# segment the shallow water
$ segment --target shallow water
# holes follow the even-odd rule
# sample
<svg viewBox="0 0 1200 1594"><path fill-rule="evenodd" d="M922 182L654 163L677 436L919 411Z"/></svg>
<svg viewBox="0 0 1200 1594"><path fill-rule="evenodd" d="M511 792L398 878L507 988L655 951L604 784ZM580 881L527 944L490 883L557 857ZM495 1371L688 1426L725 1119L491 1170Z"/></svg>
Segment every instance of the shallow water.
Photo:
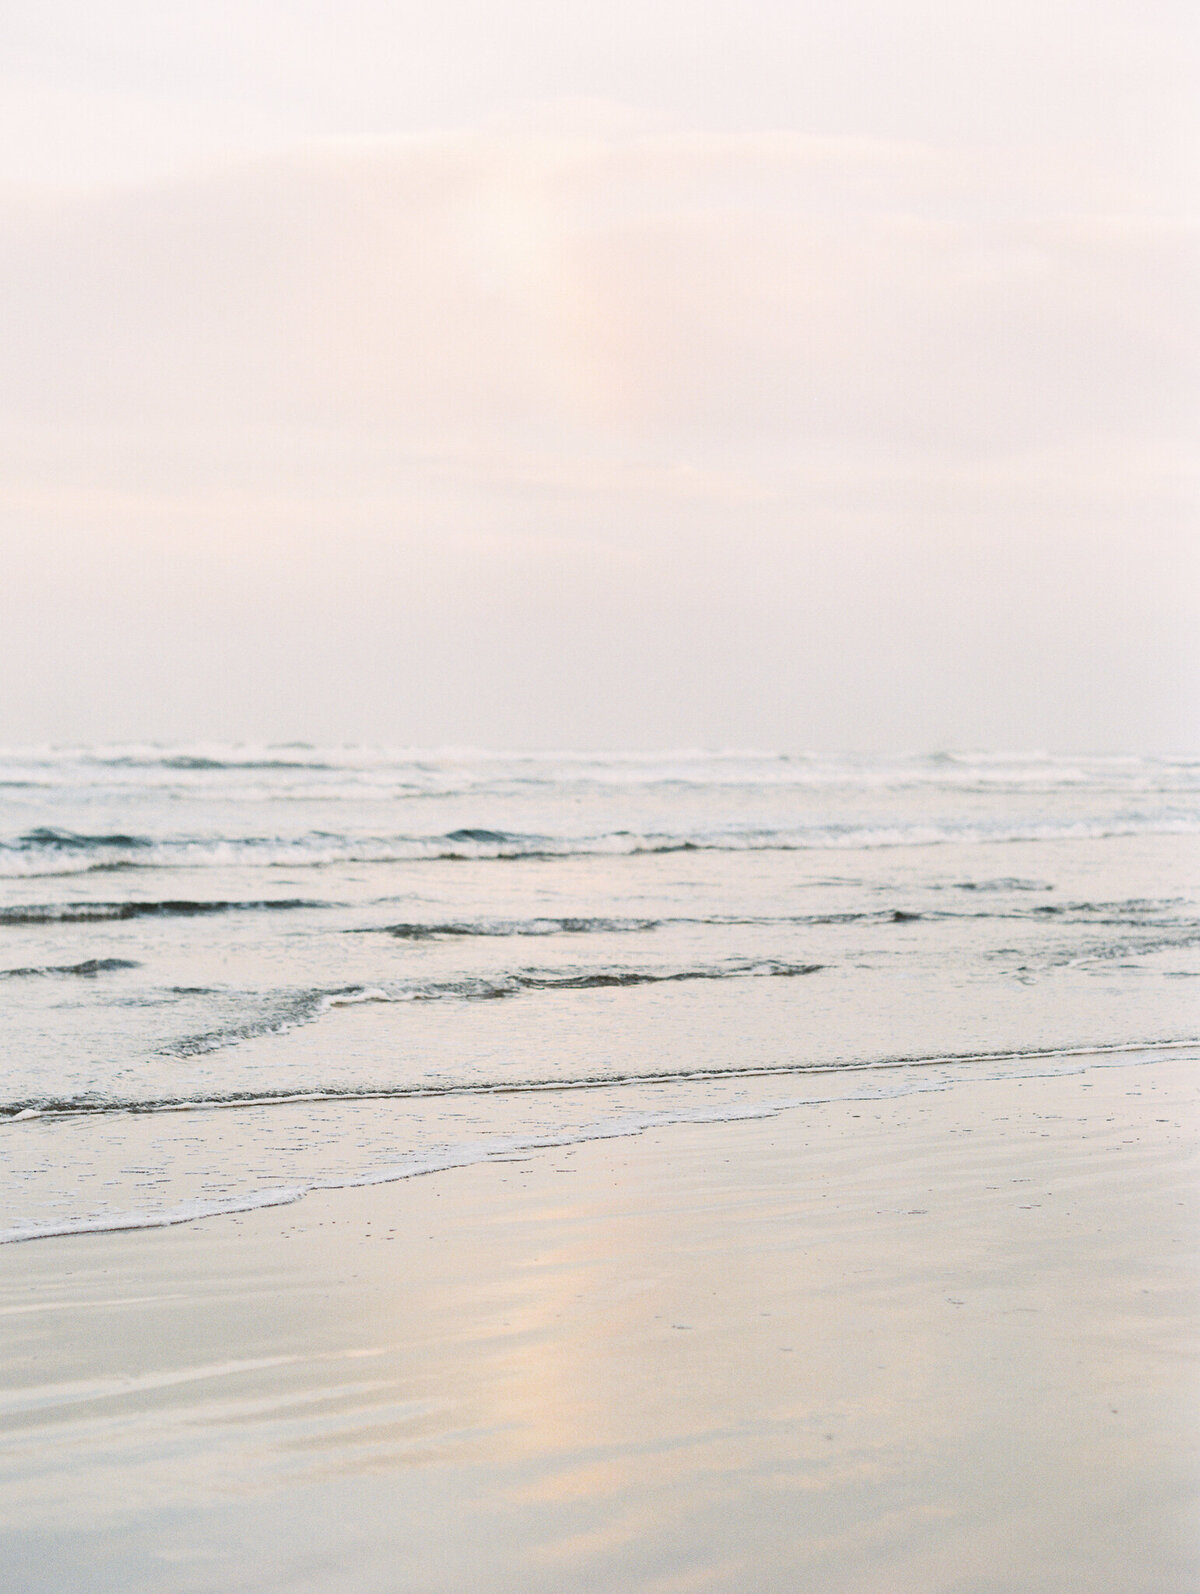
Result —
<svg viewBox="0 0 1200 1594"><path fill-rule="evenodd" d="M315 1186L395 1178L542 1144L634 1132L658 1122L775 1112L792 1102L933 1088L949 1079L1078 1067L1091 1049L1155 1048L1200 1037L1200 760L959 756L835 760L758 754L498 755L353 749L145 747L8 751L0 756L0 991L6 1043L0 1131L4 1238L173 1221L294 1198Z"/></svg>

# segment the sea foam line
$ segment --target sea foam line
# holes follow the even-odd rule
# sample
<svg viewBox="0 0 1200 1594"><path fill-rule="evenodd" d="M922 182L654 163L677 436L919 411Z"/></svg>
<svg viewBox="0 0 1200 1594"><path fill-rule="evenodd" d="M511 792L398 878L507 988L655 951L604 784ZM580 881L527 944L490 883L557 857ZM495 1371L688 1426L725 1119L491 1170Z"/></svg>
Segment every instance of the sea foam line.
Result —
<svg viewBox="0 0 1200 1594"><path fill-rule="evenodd" d="M363 1188L510 1158L515 1154L560 1148L601 1140L633 1137L655 1128L687 1124L724 1123L768 1119L802 1106L819 1105L829 1101L871 1101L948 1089L966 1081L943 1078L913 1080L874 1090L862 1090L837 1097L798 1097L758 1103L631 1114L588 1124L563 1133L511 1136L441 1148L432 1154L415 1154L401 1163L339 1175L316 1178L305 1184L248 1192L244 1195L188 1202L156 1212L143 1211L83 1217L75 1220L0 1230L0 1245L77 1235L171 1227L207 1218L293 1204L314 1191ZM1124 1046L1062 1048L1034 1052L990 1053L922 1059L926 1064L1001 1061L1051 1062L1056 1059L1078 1059L1080 1073L1089 1059L1133 1062L1143 1052L1151 1062L1161 1052L1200 1046L1200 1041L1170 1041ZM834 1073L843 1070L828 1067L805 1069L768 1068L693 1074L684 1078L740 1077L781 1072ZM881 1064L850 1065L855 1069L912 1066L913 1059ZM316 1093L290 1098L295 1100L328 1099ZM622 1082L588 1081L593 1086ZM251 1105L247 1102L205 1105ZM642 1076L651 1083L659 1076ZM1036 1072L1018 1077L1041 1077Z"/></svg>
<svg viewBox="0 0 1200 1594"><path fill-rule="evenodd" d="M234 1093L225 1096L161 1098L150 1100L99 1101L70 1099L12 1111L0 1110L0 1122L12 1124L85 1116L142 1115L281 1106L318 1102L356 1102L378 1100L422 1100L455 1097L561 1092L781 1076L820 1076L883 1070L976 1064L1053 1061L1057 1059L1155 1056L1164 1052L1200 1048L1200 1037L1024 1050L905 1056L832 1063L778 1063L732 1067L535 1079L430 1083L403 1086Z"/></svg>

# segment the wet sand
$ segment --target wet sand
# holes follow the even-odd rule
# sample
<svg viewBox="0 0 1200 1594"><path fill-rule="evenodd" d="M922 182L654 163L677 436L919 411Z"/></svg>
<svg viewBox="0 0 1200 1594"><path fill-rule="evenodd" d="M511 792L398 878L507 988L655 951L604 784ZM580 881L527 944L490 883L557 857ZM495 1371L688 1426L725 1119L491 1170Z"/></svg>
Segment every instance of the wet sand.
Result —
<svg viewBox="0 0 1200 1594"><path fill-rule="evenodd" d="M713 1591L717 1594L1186 1594L1200 1585L1198 1487L1196 1063L1169 1060L882 1100L837 1102L739 1123L678 1126L365 1189L314 1194L297 1204L165 1230L41 1241L1 1251L0 1563L13 1594L284 1594L411 1594Z"/></svg>

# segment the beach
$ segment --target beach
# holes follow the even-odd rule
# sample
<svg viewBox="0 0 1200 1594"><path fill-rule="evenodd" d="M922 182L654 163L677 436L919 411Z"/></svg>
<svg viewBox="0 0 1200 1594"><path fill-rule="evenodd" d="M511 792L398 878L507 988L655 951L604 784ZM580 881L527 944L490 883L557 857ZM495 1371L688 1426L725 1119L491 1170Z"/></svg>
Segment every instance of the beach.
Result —
<svg viewBox="0 0 1200 1594"><path fill-rule="evenodd" d="M0 1565L8 1594L781 1594L1188 1594L1200 1584L1197 1484L1195 1093L1200 963L1199 762L1184 758L973 754L521 753L193 743L0 750L0 973L6 1070L0 1100Z"/></svg>
<svg viewBox="0 0 1200 1594"><path fill-rule="evenodd" d="M0 1528L7 1587L30 1594L234 1591L725 1591L826 1590L836 1594L1183 1593L1197 1586L1196 1171L1196 1060L1166 1052L1156 1061L1093 1063L1047 1077L970 1080L908 1094L813 1103L738 1122L670 1124L364 1188L313 1192L292 1204L133 1233L86 1234L6 1246L0 1254L5 1396Z"/></svg>
<svg viewBox="0 0 1200 1594"><path fill-rule="evenodd" d="M203 5L15 1L0 32L5 457L0 529L0 1594L1197 1594L1200 1589L1200 545L1195 528L1193 79L1181 7L842 4L550 5L540 0Z"/></svg>

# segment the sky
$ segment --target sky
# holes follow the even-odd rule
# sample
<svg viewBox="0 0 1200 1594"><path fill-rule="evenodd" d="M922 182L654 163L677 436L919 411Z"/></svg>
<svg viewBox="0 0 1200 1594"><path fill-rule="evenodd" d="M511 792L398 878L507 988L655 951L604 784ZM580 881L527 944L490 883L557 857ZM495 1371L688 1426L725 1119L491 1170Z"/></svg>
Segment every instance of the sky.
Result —
<svg viewBox="0 0 1200 1594"><path fill-rule="evenodd" d="M838 0L644 0L241 1L5 0L0 38L0 742L294 740L435 746L768 747L793 751L990 749L1200 751L1200 565L1196 531L1195 8L1149 0Z"/></svg>

